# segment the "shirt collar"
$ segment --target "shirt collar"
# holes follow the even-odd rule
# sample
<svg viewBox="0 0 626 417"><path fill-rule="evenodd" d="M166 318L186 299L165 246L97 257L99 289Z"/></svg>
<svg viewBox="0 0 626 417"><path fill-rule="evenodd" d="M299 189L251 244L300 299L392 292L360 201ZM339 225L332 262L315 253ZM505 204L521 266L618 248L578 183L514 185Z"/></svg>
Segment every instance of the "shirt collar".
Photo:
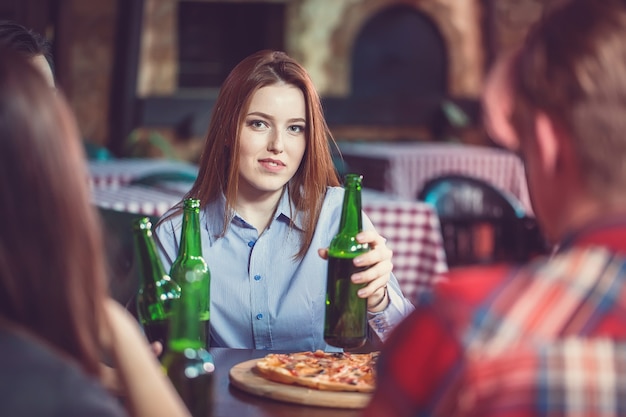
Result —
<svg viewBox="0 0 626 417"><path fill-rule="evenodd" d="M284 221L288 223L292 222L293 226L300 231L304 230L303 223L304 225L303 213L297 212L290 197L290 190L288 186L286 186L284 192L283 192L279 201L275 216L275 220Z"/></svg>
<svg viewBox="0 0 626 417"><path fill-rule="evenodd" d="M612 251L626 254L626 213L613 216L601 219L597 219L588 223L584 226L566 235L559 246L558 252L574 247L589 246L601 246L606 247Z"/></svg>
<svg viewBox="0 0 626 417"><path fill-rule="evenodd" d="M208 204L203 212L205 219L206 228L208 232L209 238L212 243L219 238L222 233L224 224L224 217L226 202L224 194L220 193L219 197ZM285 187L285 191L281 195L274 218L274 220L284 222L288 224L292 223L297 230L304 231L303 224L304 224L303 213L296 211L290 198L289 187ZM227 220L230 225L235 217L239 217L235 212L230 212Z"/></svg>
<svg viewBox="0 0 626 417"><path fill-rule="evenodd" d="M219 238L222 233L224 224L224 213L226 201L225 196L221 192L218 197L209 203L202 212L205 218L205 223L210 242L212 243ZM228 220L232 220L232 215Z"/></svg>

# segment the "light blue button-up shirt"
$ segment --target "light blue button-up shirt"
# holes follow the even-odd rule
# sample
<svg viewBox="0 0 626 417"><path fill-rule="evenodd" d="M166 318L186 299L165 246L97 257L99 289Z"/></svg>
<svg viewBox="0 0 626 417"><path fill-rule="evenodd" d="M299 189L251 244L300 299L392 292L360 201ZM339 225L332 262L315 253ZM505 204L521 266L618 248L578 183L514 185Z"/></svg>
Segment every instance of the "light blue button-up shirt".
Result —
<svg viewBox="0 0 626 417"><path fill-rule="evenodd" d="M293 260L300 246L302 220L299 216L293 220L297 228L289 228L291 214L288 191L283 194L274 217L267 229L260 235L256 229L235 213L230 218L230 224L225 235L220 237L223 227L225 201L223 197L207 205L200 213L203 255L211 270L210 308L211 346L283 350L339 350L326 344L323 338L327 261L318 256L317 249L327 247L339 228L344 190L340 187L330 187L327 192L310 249L302 260ZM413 309L413 305L402 295L396 278L392 275L388 285L390 304L384 311L376 314L368 313L368 320L371 328L383 341L394 326ZM161 224L154 233L165 268L169 269L178 252L182 219L181 214ZM374 228L371 221L363 214L364 229Z"/></svg>

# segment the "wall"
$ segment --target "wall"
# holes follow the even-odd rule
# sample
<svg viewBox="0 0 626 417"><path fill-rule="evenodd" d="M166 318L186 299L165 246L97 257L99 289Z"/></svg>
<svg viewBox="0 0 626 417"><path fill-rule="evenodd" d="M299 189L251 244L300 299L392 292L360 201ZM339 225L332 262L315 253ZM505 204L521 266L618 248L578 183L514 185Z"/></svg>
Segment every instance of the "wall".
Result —
<svg viewBox="0 0 626 417"><path fill-rule="evenodd" d="M99 144L105 144L108 138L108 113L114 50L115 23L117 10L115 1L96 1L72 0L71 20L73 41L70 46L70 61L71 69L69 79L71 84L68 89L70 93L69 101L76 115L83 138Z"/></svg>
<svg viewBox="0 0 626 417"><path fill-rule="evenodd" d="M349 95L350 48L359 28L377 11L392 4L408 4L426 14L437 22L450 47L450 69L449 80L451 93L461 96L478 96L489 57L516 45L522 37L530 24L538 18L546 7L555 4L558 0L274 0L284 1L287 6L286 33L287 51L306 65L322 95L337 96ZM76 113L83 136L97 143L106 144L108 140L108 104L111 72L113 62L116 9L116 1L90 2L82 0L68 0L73 6L71 22L73 37L71 52L70 102ZM138 96L161 95L167 96L176 91L176 19L174 13L177 0L145 0L144 28L138 84Z"/></svg>
<svg viewBox="0 0 626 417"><path fill-rule="evenodd" d="M451 93L461 96L475 96L479 91L484 67L480 0L293 0L287 2L286 37L286 50L306 67L321 94L331 96L345 96L349 94L350 53L352 44L360 29L370 17L385 7L397 4L408 4L431 18L440 28L449 48L450 73L449 78ZM176 22L173 14L177 0L146 0L145 28L139 84L139 95L167 94L175 91L176 63L175 42Z"/></svg>

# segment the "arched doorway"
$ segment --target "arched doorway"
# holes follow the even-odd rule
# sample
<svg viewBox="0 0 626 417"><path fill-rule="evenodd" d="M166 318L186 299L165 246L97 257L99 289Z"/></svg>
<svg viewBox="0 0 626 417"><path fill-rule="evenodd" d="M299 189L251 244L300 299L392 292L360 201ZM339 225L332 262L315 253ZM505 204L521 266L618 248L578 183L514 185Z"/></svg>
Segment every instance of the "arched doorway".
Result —
<svg viewBox="0 0 626 417"><path fill-rule="evenodd" d="M402 5L389 7L376 14L363 26L356 39L352 51L351 96L355 98L395 97L400 98L430 98L441 97L447 94L448 66L445 42L436 26L431 19L413 7Z"/></svg>

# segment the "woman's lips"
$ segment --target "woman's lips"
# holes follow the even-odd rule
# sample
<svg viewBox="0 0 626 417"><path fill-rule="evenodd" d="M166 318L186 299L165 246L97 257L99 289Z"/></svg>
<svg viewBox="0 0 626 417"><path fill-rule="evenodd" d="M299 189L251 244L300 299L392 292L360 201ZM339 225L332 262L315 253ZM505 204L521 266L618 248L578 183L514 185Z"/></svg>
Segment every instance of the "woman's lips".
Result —
<svg viewBox="0 0 626 417"><path fill-rule="evenodd" d="M285 164L281 161L272 159L263 159L259 161L262 166L267 170L272 172L276 172L281 170L285 168Z"/></svg>

